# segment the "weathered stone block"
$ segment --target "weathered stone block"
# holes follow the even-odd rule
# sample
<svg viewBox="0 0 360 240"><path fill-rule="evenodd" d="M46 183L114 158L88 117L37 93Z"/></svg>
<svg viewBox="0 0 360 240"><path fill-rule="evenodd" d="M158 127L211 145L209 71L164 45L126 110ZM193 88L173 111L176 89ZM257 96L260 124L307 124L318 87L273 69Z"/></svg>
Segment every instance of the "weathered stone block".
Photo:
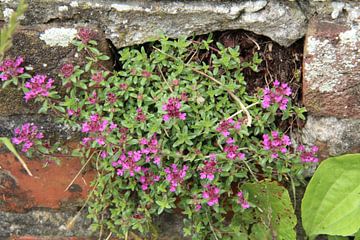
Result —
<svg viewBox="0 0 360 240"><path fill-rule="evenodd" d="M205 1L128 1L112 0L108 1L88 0L58 0L54 1L42 0L31 0L29 4L29 8L23 21L24 25L41 24L52 22L66 22L74 25L88 23L102 28L108 38L118 47L127 46L146 42L151 38L157 37L161 32L171 37L177 37L184 35L202 34L220 30L243 29L267 36L282 45L288 46L303 36L306 30L307 17L297 3L289 1L263 0L253 1L223 1L219 0ZM0 11L4 13L16 7L13 1L5 1Z"/></svg>
<svg viewBox="0 0 360 240"><path fill-rule="evenodd" d="M320 154L320 158L323 159L329 156L334 156L343 154L348 153L353 153L360 152L360 120L348 119L338 119L334 117L317 117L309 116L307 120L306 125L302 131L303 143L310 145L315 145L319 146Z"/></svg>
<svg viewBox="0 0 360 240"><path fill-rule="evenodd" d="M322 20L315 18L310 22L305 43L303 81L303 98L305 106L312 115L317 116L333 116L339 118L360 118L360 29L358 24L360 24L360 8L351 13L352 18L332 20Z"/></svg>

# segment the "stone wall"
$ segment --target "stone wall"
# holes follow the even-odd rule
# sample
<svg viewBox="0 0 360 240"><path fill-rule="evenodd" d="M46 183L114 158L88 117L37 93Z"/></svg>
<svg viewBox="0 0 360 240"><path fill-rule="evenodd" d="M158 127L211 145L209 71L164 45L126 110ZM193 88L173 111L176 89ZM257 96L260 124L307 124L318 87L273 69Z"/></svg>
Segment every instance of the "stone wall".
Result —
<svg viewBox="0 0 360 240"><path fill-rule="evenodd" d="M6 54L10 57L20 55L26 56L26 65L30 65L34 72L45 73L55 77L58 70L64 63L82 61L82 56L77 55L69 43L76 34L76 29L87 26L96 30L101 49L111 55L111 46L117 48L146 42L157 37L161 33L174 37L185 35L201 34L219 30L242 29L266 36L283 46L289 46L297 40L305 37L303 74L303 101L308 110L308 119L302 134L304 143L320 145L322 158L343 153L360 151L360 22L360 4L355 1L280 1L276 0L240 1L141 1L97 0L31 0L21 26L13 38L14 47ZM36 160L29 161L29 167L35 171L35 178L29 178L11 154L1 154L0 162L0 239L21 239L16 236L48 236L48 239L56 239L55 236L76 236L90 239L89 222L83 217L79 217L71 230L67 229L67 225L83 204L90 189L88 185L93 173L87 172L73 184L71 191L63 191L81 167L78 159L64 159L61 167L54 165L44 169ZM13 128L26 121L38 122L50 136L70 138L74 135L72 131L54 123L51 116L37 115L38 105L23 103L22 94L12 89L0 90L0 136L10 136ZM0 0L0 21L6 21L16 5L16 0ZM173 231L168 224L163 231L164 239L170 239L165 236L181 236L178 224L173 224ZM180 222L175 216L167 216L163 222ZM107 65L111 68L114 63L111 59Z"/></svg>

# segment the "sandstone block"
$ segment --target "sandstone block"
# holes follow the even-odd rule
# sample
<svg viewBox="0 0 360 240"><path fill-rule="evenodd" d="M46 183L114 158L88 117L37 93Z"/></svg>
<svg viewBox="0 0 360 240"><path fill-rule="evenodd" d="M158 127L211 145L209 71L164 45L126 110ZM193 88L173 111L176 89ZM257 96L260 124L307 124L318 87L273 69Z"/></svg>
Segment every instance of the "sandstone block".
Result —
<svg viewBox="0 0 360 240"><path fill-rule="evenodd" d="M303 81L303 98L305 106L312 115L317 116L331 116L339 118L360 118L360 56L360 29L358 25L360 22L360 8L358 8L352 19L323 20L316 18L310 22L305 43Z"/></svg>

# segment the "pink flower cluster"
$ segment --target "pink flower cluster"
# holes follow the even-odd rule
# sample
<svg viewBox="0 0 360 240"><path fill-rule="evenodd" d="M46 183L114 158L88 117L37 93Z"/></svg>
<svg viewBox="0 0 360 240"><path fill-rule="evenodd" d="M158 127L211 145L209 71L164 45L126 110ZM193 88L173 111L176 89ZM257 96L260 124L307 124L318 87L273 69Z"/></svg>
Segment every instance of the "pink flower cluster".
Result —
<svg viewBox="0 0 360 240"><path fill-rule="evenodd" d="M0 72L2 72L0 75L0 79L3 81L5 81L24 73L24 68L20 66L24 61L23 57L20 56L15 59L16 60L10 59L8 59L4 60L0 66Z"/></svg>
<svg viewBox="0 0 360 240"><path fill-rule="evenodd" d="M249 203L246 201L244 195L242 191L240 191L237 193L238 199L238 204L240 204L243 209L246 209L250 207Z"/></svg>
<svg viewBox="0 0 360 240"><path fill-rule="evenodd" d="M273 87L272 89L268 88L268 87L264 89L264 95L262 103L262 108L267 108L276 103L280 105L280 110L285 110L287 107L288 101L289 101L287 97L291 95L291 88L285 83L281 83L277 80L273 83Z"/></svg>
<svg viewBox="0 0 360 240"><path fill-rule="evenodd" d="M78 32L78 37L82 42L82 43L86 44L95 37L96 33L92 30L88 28L80 28L80 30Z"/></svg>
<svg viewBox="0 0 360 240"><path fill-rule="evenodd" d="M299 145L301 146L298 146L297 150L301 152L300 158L302 162L313 162L315 163L319 161L319 159L315 156L318 151L318 147L317 146L313 146L309 149L311 150L306 150L305 146L303 145Z"/></svg>
<svg viewBox="0 0 360 240"><path fill-rule="evenodd" d="M179 99L177 98L169 98L168 102L162 106L162 110L166 111L167 112L164 116L163 114L163 120L165 121L169 121L171 117L172 118L178 118L182 120L185 120L186 118L186 113L182 113L180 112L181 104Z"/></svg>
<svg viewBox="0 0 360 240"><path fill-rule="evenodd" d="M38 74L33 77L27 82L25 84L25 88L27 88L29 92L26 92L24 97L27 103L30 99L32 99L41 96L47 97L49 95L49 91L53 86L54 80L50 78L48 80L46 75L40 75Z"/></svg>
<svg viewBox="0 0 360 240"><path fill-rule="evenodd" d="M237 130L240 129L241 126L241 122L239 121L235 122L232 118L229 118L229 119L221 121L219 125L216 129L216 131L220 132L224 137L226 137L230 135L230 130L233 129Z"/></svg>
<svg viewBox="0 0 360 240"><path fill-rule="evenodd" d="M90 133L94 135L95 136L86 137L82 139L82 143L85 145L89 143L91 141L95 141L100 145L105 145L105 134L117 128L117 125L111 122L109 126L109 121L105 119L101 119L98 114L92 114L90 117L90 121L82 123L82 130L80 130L84 133ZM107 132L105 131L107 128Z"/></svg>
<svg viewBox="0 0 360 240"><path fill-rule="evenodd" d="M94 74L93 74L91 78L94 82L99 83L101 83L104 79L103 73L102 72L98 72Z"/></svg>
<svg viewBox="0 0 360 240"><path fill-rule="evenodd" d="M278 132L277 131L273 131L272 130L271 135L265 134L263 136L263 146L265 150L268 150L272 152L271 158L276 158L280 155L277 154L280 152L284 154L287 152L287 148L285 148L291 144L290 138L286 135L280 136Z"/></svg>
<svg viewBox="0 0 360 240"><path fill-rule="evenodd" d="M65 78L69 78L73 73L74 72L74 68L73 64L69 63L66 63L68 64L65 64L61 67L60 72Z"/></svg>
<svg viewBox="0 0 360 240"><path fill-rule="evenodd" d="M188 167L185 165L184 165L181 170L176 164L172 164L170 168L165 168L164 172L167 174L166 179L170 184L170 190L171 192L175 192L178 185L182 183L186 175L186 174Z"/></svg>
<svg viewBox="0 0 360 240"><path fill-rule="evenodd" d="M217 187L212 185L207 185L206 184L205 189L202 194L202 197L207 200L207 204L210 206L211 206L215 205L219 203L220 191L221 190Z"/></svg>
<svg viewBox="0 0 360 240"><path fill-rule="evenodd" d="M22 151L23 152L27 152L34 144L34 140L38 139L42 139L44 137L43 133L42 133L38 131L38 127L32 123L26 123L21 126L21 128L15 128L15 136L16 137L12 138L12 142L17 145L22 144L23 144Z"/></svg>
<svg viewBox="0 0 360 240"><path fill-rule="evenodd" d="M228 144L224 147L224 151L226 154L226 156L228 159L235 160L236 158L243 159L245 158L245 154L238 151L239 146L235 145L234 142L235 142L234 139L230 138L227 138L226 143Z"/></svg>
<svg viewBox="0 0 360 240"><path fill-rule="evenodd" d="M140 140L140 146L141 144L144 148L141 149L141 153L145 155L145 162L150 162L151 160L152 159L155 164L159 166L161 163L161 159L158 155L160 146L158 144L158 140L156 139L156 135L154 134L151 138L150 140L143 138Z"/></svg>
<svg viewBox="0 0 360 240"><path fill-rule="evenodd" d="M212 154L210 156L210 160L205 160L204 162L204 166L200 168L200 179L207 179L211 181L213 180L215 176L214 175L215 173L220 171L217 167L216 155Z"/></svg>
<svg viewBox="0 0 360 240"><path fill-rule="evenodd" d="M137 111L137 115L135 116L135 120L141 122L145 122L147 118L146 117L146 116L143 112L141 108L139 108L135 111Z"/></svg>
<svg viewBox="0 0 360 240"><path fill-rule="evenodd" d="M117 168L117 175L122 176L123 176L126 171L130 173L128 174L133 177L137 173L141 172L142 170L141 166L138 165L137 162L140 161L142 156L141 151L130 151L126 152L123 152L117 161L113 162L112 163L112 167L116 167L120 166L122 168Z"/></svg>
<svg viewBox="0 0 360 240"><path fill-rule="evenodd" d="M142 168L142 172L145 174L139 178L141 179L139 180L142 185L141 187L144 191L148 189L149 186L154 184L154 183L159 181L160 180L160 176L156 175L152 172L150 172L148 168Z"/></svg>

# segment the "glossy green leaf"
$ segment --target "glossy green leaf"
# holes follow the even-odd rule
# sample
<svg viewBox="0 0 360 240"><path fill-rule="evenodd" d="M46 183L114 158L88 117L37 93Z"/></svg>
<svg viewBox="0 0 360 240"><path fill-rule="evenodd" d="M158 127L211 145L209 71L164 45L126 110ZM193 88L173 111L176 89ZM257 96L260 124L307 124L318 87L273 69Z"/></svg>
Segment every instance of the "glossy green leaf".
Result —
<svg viewBox="0 0 360 240"><path fill-rule="evenodd" d="M260 238L263 239L273 239L274 235L279 240L296 240L296 233L294 229L297 222L288 192L284 187L280 186L275 182L262 182L258 183L244 184L243 189L249 193L249 201L258 207L256 214L260 216L260 226L254 226L253 231L261 230L261 232L251 234L253 237L266 236L266 238Z"/></svg>
<svg viewBox="0 0 360 240"><path fill-rule="evenodd" d="M347 236L352 235L357 232L360 226L360 154L350 154L337 157L330 158L322 162L312 178L306 190L302 203L302 215L303 225L306 232L311 238L321 234Z"/></svg>

